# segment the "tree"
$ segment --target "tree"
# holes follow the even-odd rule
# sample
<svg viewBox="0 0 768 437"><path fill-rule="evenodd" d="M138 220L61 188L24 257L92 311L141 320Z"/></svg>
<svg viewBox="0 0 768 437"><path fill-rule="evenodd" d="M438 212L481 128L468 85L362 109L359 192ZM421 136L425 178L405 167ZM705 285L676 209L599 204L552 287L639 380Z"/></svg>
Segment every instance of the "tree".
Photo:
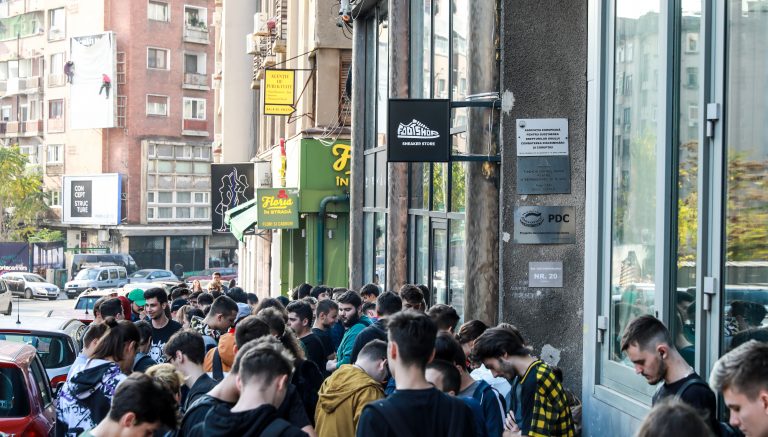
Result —
<svg viewBox="0 0 768 437"><path fill-rule="evenodd" d="M18 145L7 147L0 147L0 240L7 241L21 241L27 235L35 230L39 218L46 212L48 208L45 202L45 194L42 189L42 177L38 172L27 167L28 161L27 157L21 153Z"/></svg>
<svg viewBox="0 0 768 437"><path fill-rule="evenodd" d="M31 243L46 243L64 241L64 235L62 231L58 230L51 230L47 228L43 228L39 230L30 234L27 240Z"/></svg>

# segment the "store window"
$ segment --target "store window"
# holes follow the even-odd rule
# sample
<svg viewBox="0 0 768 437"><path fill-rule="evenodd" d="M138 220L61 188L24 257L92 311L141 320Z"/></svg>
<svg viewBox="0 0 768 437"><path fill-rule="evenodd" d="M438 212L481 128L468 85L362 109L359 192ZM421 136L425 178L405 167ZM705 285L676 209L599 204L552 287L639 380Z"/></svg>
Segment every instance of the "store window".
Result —
<svg viewBox="0 0 768 437"><path fill-rule="evenodd" d="M138 236L129 238L129 253L140 268L165 268L165 237L145 237Z"/></svg>
<svg viewBox="0 0 768 437"><path fill-rule="evenodd" d="M170 266L175 272L177 269L177 265L180 265L179 270L186 272L203 270L205 267L205 237L201 236L181 236L179 237L170 237Z"/></svg>

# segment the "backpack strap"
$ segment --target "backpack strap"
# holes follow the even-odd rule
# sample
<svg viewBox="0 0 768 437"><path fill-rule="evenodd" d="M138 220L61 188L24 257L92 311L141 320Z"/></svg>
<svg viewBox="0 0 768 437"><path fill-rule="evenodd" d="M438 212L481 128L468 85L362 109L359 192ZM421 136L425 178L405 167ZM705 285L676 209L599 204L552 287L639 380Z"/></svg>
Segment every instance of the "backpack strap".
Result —
<svg viewBox="0 0 768 437"><path fill-rule="evenodd" d="M396 407L391 404L386 403L381 400L368 403L366 407L375 410L382 416L389 427L393 432L393 434L402 437L415 437L411 431L403 425L403 423L400 419L400 415Z"/></svg>
<svg viewBox="0 0 768 437"><path fill-rule="evenodd" d="M223 364L219 353L218 346L214 351L212 362L212 378L216 381L220 381L224 378L223 371Z"/></svg>
<svg viewBox="0 0 768 437"><path fill-rule="evenodd" d="M679 388L675 394L675 399L680 400L687 389L694 385L700 385L709 388L709 386L706 382L699 378L694 378L687 381Z"/></svg>
<svg viewBox="0 0 768 437"><path fill-rule="evenodd" d="M262 437L279 437L287 430L292 426L291 423L281 418L276 418L264 429L260 435Z"/></svg>

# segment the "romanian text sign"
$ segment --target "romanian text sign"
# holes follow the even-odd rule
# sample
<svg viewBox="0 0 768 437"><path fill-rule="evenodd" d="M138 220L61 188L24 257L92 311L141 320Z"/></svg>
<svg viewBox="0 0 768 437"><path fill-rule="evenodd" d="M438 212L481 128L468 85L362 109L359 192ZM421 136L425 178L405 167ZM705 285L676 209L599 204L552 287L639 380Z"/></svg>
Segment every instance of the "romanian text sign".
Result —
<svg viewBox="0 0 768 437"><path fill-rule="evenodd" d="M388 162L448 162L450 157L450 104L448 100L438 99L389 99L387 142Z"/></svg>
<svg viewBox="0 0 768 437"><path fill-rule="evenodd" d="M570 156L558 156L538 157L519 157L517 160L517 190L518 194L542 194L571 193L570 176Z"/></svg>
<svg viewBox="0 0 768 437"><path fill-rule="evenodd" d="M265 74L264 97L264 115L290 115L296 110L293 108L295 96L295 71L282 69L266 69Z"/></svg>
<svg viewBox="0 0 768 437"><path fill-rule="evenodd" d="M529 262L529 287L552 288L559 288L563 287L563 263L559 261L557 262Z"/></svg>
<svg viewBox="0 0 768 437"><path fill-rule="evenodd" d="M299 227L299 220L298 207L299 199L297 191L284 188L256 188L256 195L258 200L257 213L257 227L260 229L295 229Z"/></svg>
<svg viewBox="0 0 768 437"><path fill-rule="evenodd" d="M517 135L517 156L568 156L568 119L516 119Z"/></svg>

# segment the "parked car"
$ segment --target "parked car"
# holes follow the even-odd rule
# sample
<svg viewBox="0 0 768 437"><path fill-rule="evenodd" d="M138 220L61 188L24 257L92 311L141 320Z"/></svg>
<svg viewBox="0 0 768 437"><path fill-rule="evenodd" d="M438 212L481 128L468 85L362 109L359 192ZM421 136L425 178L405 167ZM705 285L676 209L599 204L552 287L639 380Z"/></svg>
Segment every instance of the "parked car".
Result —
<svg viewBox="0 0 768 437"><path fill-rule="evenodd" d="M12 295L6 284L4 280L0 278L0 310L2 310L3 314L8 315L12 314Z"/></svg>
<svg viewBox="0 0 768 437"><path fill-rule="evenodd" d="M74 279L77 274L82 270L84 264L111 264L125 267L128 274L131 274L136 271L138 267L131 255L123 253L116 253L112 254L74 254L70 272L70 278Z"/></svg>
<svg viewBox="0 0 768 437"><path fill-rule="evenodd" d="M83 324L87 325L93 322L95 318L93 308L96 301L102 297L116 297L120 295L125 295L122 289L90 289L80 294L73 309L51 310L47 313L47 317L58 317L73 318L78 320Z"/></svg>
<svg viewBox="0 0 768 437"><path fill-rule="evenodd" d="M164 288L166 292L170 294L171 289L181 283L180 281L163 281L159 282L144 282L132 283L126 284L123 288L124 295L127 295L132 290L137 289L141 289L145 291L151 288L158 288L156 287Z"/></svg>
<svg viewBox="0 0 768 437"><path fill-rule="evenodd" d="M128 283L138 283L157 282L174 281L178 282L179 278L170 271L161 269L141 269L128 276Z"/></svg>
<svg viewBox="0 0 768 437"><path fill-rule="evenodd" d="M48 282L43 278L37 274L24 272L9 272L0 276L6 283L13 295L20 295L27 299L41 297L53 300L58 298L60 291L59 287L54 284Z"/></svg>
<svg viewBox="0 0 768 437"><path fill-rule="evenodd" d="M193 274L185 277L184 280L189 283L196 279L199 280L211 280L213 272L219 272L221 275L221 281L228 281L232 279L237 279L237 268L226 267L228 268L215 268L192 272Z"/></svg>
<svg viewBox="0 0 768 437"><path fill-rule="evenodd" d="M0 431L0 435L19 436L44 436L53 435L56 419L56 408L54 402L54 395L48 383L48 379L40 359L32 346L19 342L0 341Z"/></svg>
<svg viewBox="0 0 768 437"><path fill-rule="evenodd" d="M82 322L73 318L58 318L25 316L21 318L21 324L17 324L15 319L9 318L0 319L0 340L27 344L34 347L47 374L50 386L54 388L60 383L64 382L69 371L81 348L83 335L86 327Z"/></svg>
<svg viewBox="0 0 768 437"><path fill-rule="evenodd" d="M85 268L76 275L74 280L70 281L65 284L65 291L68 298L72 299L85 290L91 288L118 288L124 286L127 282L127 272L124 266L111 265L110 266L92 267Z"/></svg>

